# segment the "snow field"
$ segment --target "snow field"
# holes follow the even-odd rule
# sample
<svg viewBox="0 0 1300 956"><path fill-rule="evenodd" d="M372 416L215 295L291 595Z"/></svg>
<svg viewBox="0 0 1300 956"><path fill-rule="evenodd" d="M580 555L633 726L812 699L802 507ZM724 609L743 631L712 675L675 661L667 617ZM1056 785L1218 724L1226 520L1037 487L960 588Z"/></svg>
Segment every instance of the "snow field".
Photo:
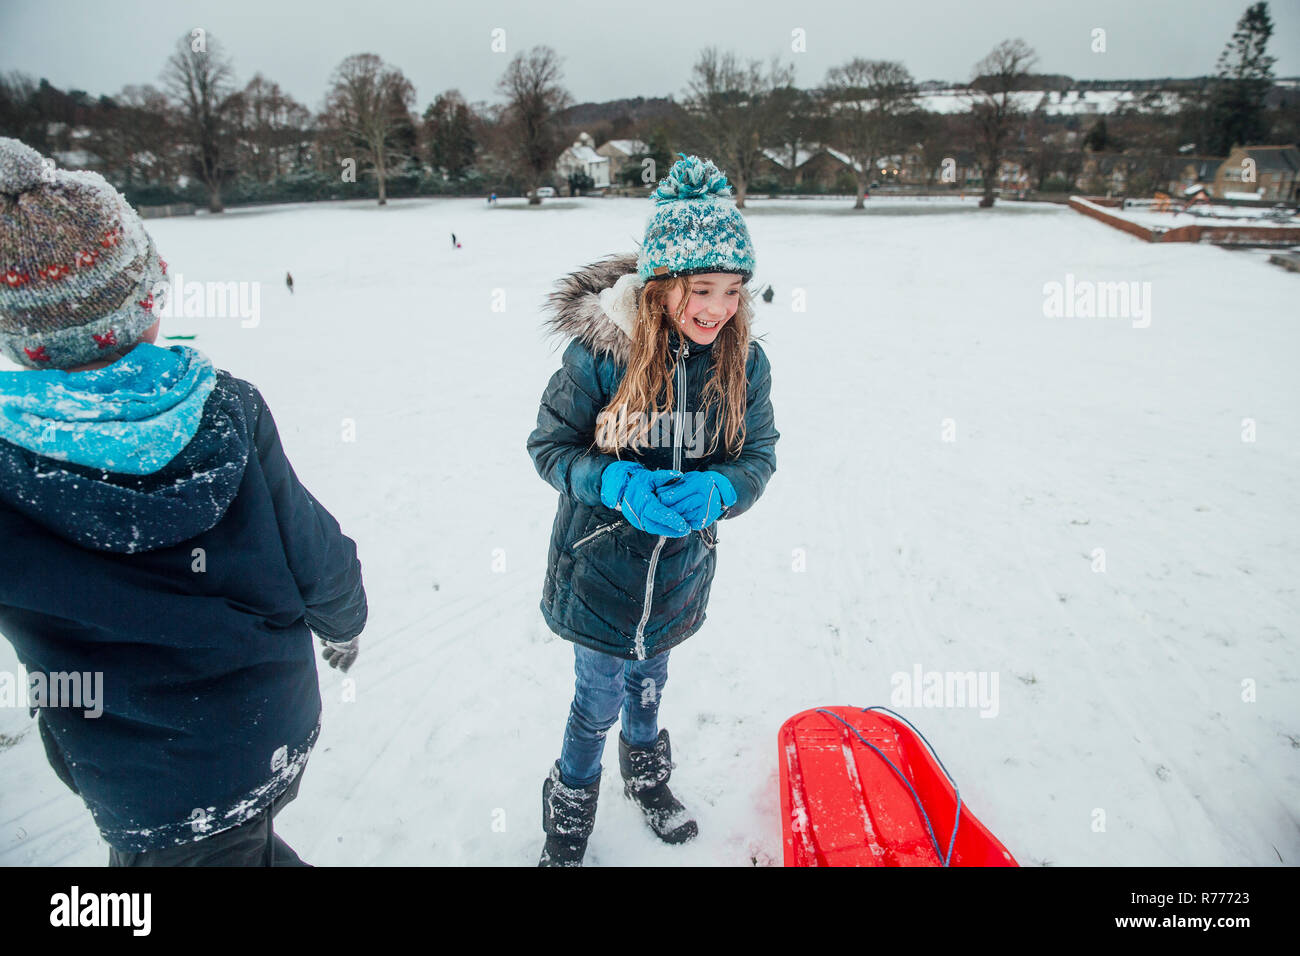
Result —
<svg viewBox="0 0 1300 956"><path fill-rule="evenodd" d="M700 838L683 848L660 845L621 794L615 741L609 748L589 864L780 865L776 732L784 719L809 706L891 704L891 675L923 670L997 673L997 716L968 707L896 707L928 735L974 812L1024 864L1266 865L1300 860L1296 592L1300 385L1296 375L1295 277L1253 257L1204 246L1146 244L1060 206L927 203L872 199L864 216L844 202L755 201L746 212L759 261L754 286L775 288L756 325L772 363L778 470L754 510L720 527L718 568L706 625L672 654L661 719L674 739L674 789L700 820ZM556 493L538 478L523 446L562 346L541 339L539 305L558 276L608 253L635 249L649 206L642 200L576 200L529 208L517 201L421 200L272 207L148 223L163 257L188 280L261 282L261 321L175 318L164 326L264 392L299 476L358 542L372 611L351 685L323 665L324 728L297 800L276 821L284 838L314 864L533 865L541 846L540 784L559 747L573 685L571 646L548 632L538 610ZM80 801L53 776L25 710L0 707L0 864L102 864L108 855ZM1151 327L1120 318L1045 318L1044 284L1076 279L1151 282ZM21 671L8 644L0 641L0 670ZM1256 441L1242 442L1243 418L1255 421Z"/></svg>

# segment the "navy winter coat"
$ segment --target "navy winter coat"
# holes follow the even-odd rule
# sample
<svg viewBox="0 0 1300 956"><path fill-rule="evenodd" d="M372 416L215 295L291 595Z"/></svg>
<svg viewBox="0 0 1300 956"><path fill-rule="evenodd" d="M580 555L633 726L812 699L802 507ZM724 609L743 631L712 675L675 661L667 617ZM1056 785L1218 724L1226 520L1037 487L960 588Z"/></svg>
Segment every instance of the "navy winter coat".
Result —
<svg viewBox="0 0 1300 956"><path fill-rule="evenodd" d="M196 435L163 470L144 477L112 473L50 460L9 442L0 442L0 632L11 641L28 672L103 672L103 714L97 718L64 707L41 707L38 722L50 761L65 783L84 798L106 842L119 850L136 852L186 843L235 826L267 807L295 781L318 735L321 708L312 635L343 641L361 633L368 612L355 545L298 480L283 451L272 415L255 387L219 371Z"/></svg>
<svg viewBox="0 0 1300 956"><path fill-rule="evenodd" d="M618 457L594 449L596 419L615 393L625 372L630 340L623 330L629 320L616 321L603 310L597 294L636 268L634 255L609 257L567 277L550 299L555 312L550 322L556 331L574 336L542 397L536 427L526 444L538 473L561 494L551 536L541 608L546 623L558 636L624 659L644 659L663 653L695 633L703 623L715 570L718 523L678 538L649 534L630 525L620 512L605 507L600 500L601 473ZM639 461L649 469L712 470L725 474L736 490L737 500L719 520L730 520L748 511L762 494L776 466L774 447L778 439L770 398L770 364L761 346L751 339L746 366L748 384L745 443L739 458L728 458L721 437L712 455L704 456L717 426L717 402L710 408L700 435L686 435L673 424L672 445L623 450L623 460ZM685 411L685 429L694 429L704 387L712 373L712 349L686 340L688 355L674 366L675 411ZM679 343L675 332L670 332L672 362Z"/></svg>

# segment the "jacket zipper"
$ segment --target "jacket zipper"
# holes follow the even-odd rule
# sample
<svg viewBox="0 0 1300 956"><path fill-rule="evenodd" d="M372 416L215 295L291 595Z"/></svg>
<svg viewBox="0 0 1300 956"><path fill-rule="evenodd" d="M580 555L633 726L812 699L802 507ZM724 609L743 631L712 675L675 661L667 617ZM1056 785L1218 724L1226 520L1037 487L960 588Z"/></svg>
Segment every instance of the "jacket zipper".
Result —
<svg viewBox="0 0 1300 956"><path fill-rule="evenodd" d="M644 636L644 629L650 614L655 574L659 556L667 536L660 535L651 558L647 574L642 614L634 636L634 650L638 660L646 659ZM683 354L676 364L678 385L673 404L679 407L674 410L674 423L673 470L680 470L681 458L681 430L682 414L680 407L683 403L685 388L685 376L684 361L689 355L689 346L683 341Z"/></svg>
<svg viewBox="0 0 1300 956"><path fill-rule="evenodd" d="M621 520L602 525L596 528L593 532L574 542L571 546L571 550L575 550L582 545L616 527L621 523Z"/></svg>

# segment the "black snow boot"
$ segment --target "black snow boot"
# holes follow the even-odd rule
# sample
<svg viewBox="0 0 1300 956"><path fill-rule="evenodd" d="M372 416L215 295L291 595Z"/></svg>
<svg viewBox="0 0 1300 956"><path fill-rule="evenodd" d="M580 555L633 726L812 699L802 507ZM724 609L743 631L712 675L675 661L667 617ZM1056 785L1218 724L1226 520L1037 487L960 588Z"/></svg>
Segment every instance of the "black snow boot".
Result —
<svg viewBox="0 0 1300 956"><path fill-rule="evenodd" d="M664 728L651 748L635 748L619 733L620 768L625 783L624 794L639 805L652 829L665 842L671 844L684 843L697 835L698 829L696 822L672 793L667 784L672 768L669 733Z"/></svg>
<svg viewBox="0 0 1300 956"><path fill-rule="evenodd" d="M600 780L582 788L570 787L563 783L557 760L543 786L543 829L547 836L539 862L539 867L558 866L578 867L582 865L589 837L593 828L599 792Z"/></svg>

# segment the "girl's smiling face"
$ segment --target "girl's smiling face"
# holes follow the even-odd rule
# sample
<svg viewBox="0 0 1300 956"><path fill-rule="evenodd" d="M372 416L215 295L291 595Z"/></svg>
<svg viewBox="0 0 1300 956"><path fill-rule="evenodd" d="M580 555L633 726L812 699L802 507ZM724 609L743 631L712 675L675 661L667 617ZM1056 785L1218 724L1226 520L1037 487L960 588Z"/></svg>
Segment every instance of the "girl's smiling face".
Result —
<svg viewBox="0 0 1300 956"><path fill-rule="evenodd" d="M742 284L742 276L730 273L709 273L688 276L688 300L677 326L687 338L702 345L710 344L738 309ZM674 287L667 296L670 315L675 315L682 304L682 293Z"/></svg>

